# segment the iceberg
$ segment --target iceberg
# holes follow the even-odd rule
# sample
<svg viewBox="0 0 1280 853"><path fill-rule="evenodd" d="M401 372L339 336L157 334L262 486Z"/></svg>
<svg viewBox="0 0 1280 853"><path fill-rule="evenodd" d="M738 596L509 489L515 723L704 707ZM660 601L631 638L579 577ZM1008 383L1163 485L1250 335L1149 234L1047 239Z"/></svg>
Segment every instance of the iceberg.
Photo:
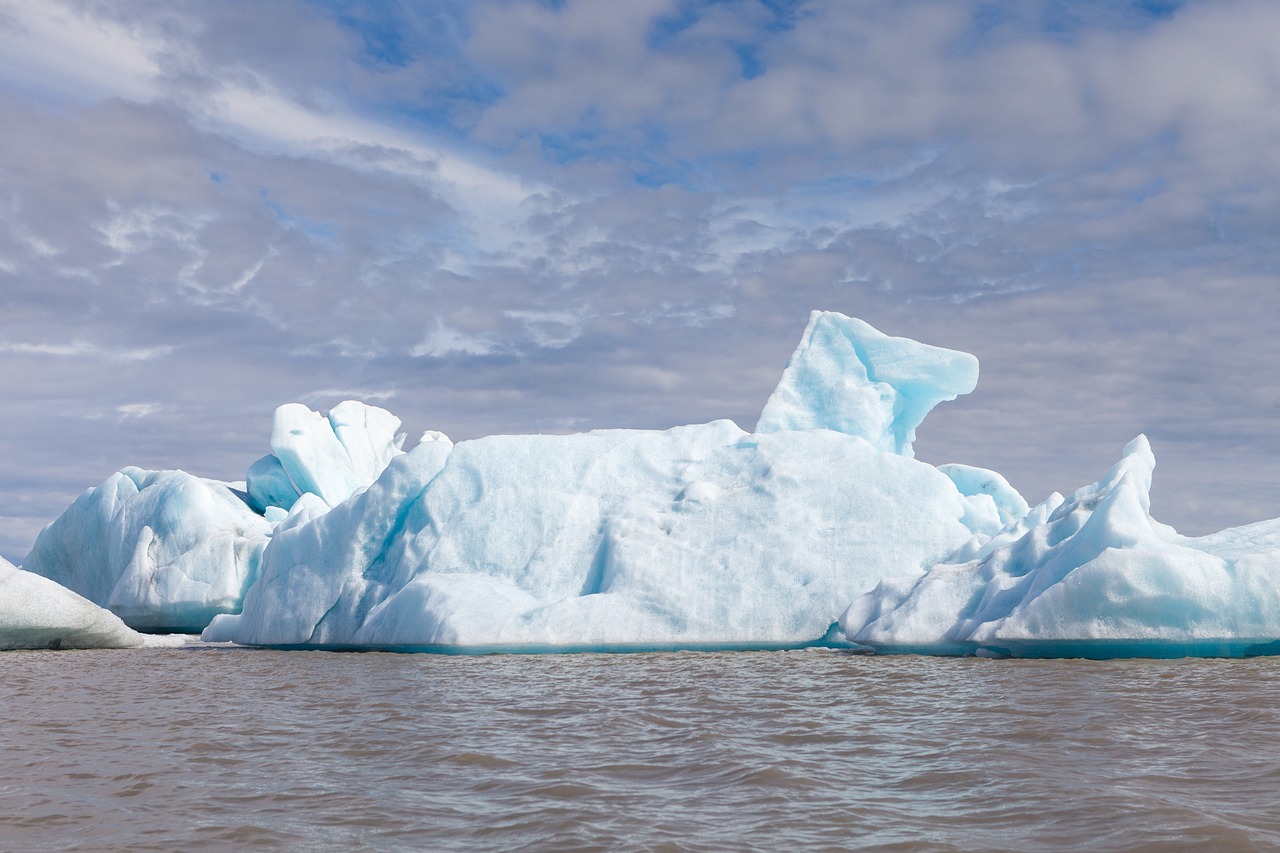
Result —
<svg viewBox="0 0 1280 853"><path fill-rule="evenodd" d="M149 636L132 631L115 615L48 579L20 569L0 558L0 650L166 647L182 645L186 638L181 636Z"/></svg>
<svg viewBox="0 0 1280 853"><path fill-rule="evenodd" d="M371 484L401 451L400 419L382 408L345 400L324 416L297 403L280 406L273 417L270 445L273 452L250 465L243 491L228 483L196 477L182 471L149 471L128 467L82 494L65 513L42 531L22 566L25 570L52 579L121 617L132 629L200 633L217 614L239 612L244 593L257 574L259 561L276 524L289 520L292 525L323 513Z"/></svg>
<svg viewBox="0 0 1280 853"><path fill-rule="evenodd" d="M386 410L347 400L323 415L293 402L275 411L268 454L250 465L244 489L176 471L123 470L84 494L41 534L23 566L107 608L134 629L200 631L204 640L280 648L380 649L449 652L768 648L856 646L887 653L1090 657L1280 654L1280 519L1190 538L1151 518L1149 494L1155 459L1145 436L1132 441L1106 477L1065 497L1056 493L1033 508L998 472L963 464L929 465L914 458L916 431L932 407L974 389L979 369L974 356L883 334L860 320L816 311L751 434L726 420L662 430L603 430L571 435L497 435L456 443L430 430L406 453L398 419Z"/></svg>
<svg viewBox="0 0 1280 853"><path fill-rule="evenodd" d="M369 489L311 521L275 533L240 615L218 616L203 635L207 640L278 646L485 649L785 646L821 641L851 598L875 583L949 554L971 537L964 500L947 477L930 466L876 450L859 438L825 430L751 436L727 421L660 431L610 430L565 436L496 436L460 443L429 442L396 459Z"/></svg>
<svg viewBox="0 0 1280 853"><path fill-rule="evenodd" d="M607 430L575 435L494 436L452 445L445 439L426 441L391 462L373 485L332 509L277 528L239 614L219 615L203 634L204 639L263 646L424 649L452 651L742 647L763 648L838 642L836 620L851 599L884 578L902 577L949 555L993 524L986 517L975 527L974 501L948 475L909 456L915 428L931 406L972 389L978 368L972 356L882 335L863 322L817 311L754 435L725 420L661 431ZM995 507L995 497L983 493L980 505ZM1021 500L994 490L1010 506Z"/></svg>
<svg viewBox="0 0 1280 853"><path fill-rule="evenodd" d="M1149 493L1155 460L1147 439L1141 435L1124 448L1123 456L1104 478L1064 499L1057 493L983 544L972 544L912 579L887 579L852 603L839 621L848 639L883 652L1041 657L1132 657L1231 656L1280 653L1280 518L1197 538L1184 537L1150 517Z"/></svg>
<svg viewBox="0 0 1280 853"><path fill-rule="evenodd" d="M325 416L297 403L282 405L275 411L270 441L271 453L252 464L245 479L250 507L262 514L271 506L288 511L302 494L314 494L331 508L372 483L395 457L401 454L405 436L397 433L402 421L388 411L356 401L344 401L336 406Z"/></svg>
<svg viewBox="0 0 1280 853"><path fill-rule="evenodd" d="M229 484L200 478L181 471L149 471L128 467L80 495L66 511L40 533L22 567L27 571L51 579L115 614L136 630L199 633L217 613L238 611L245 590L254 577L272 529L270 522L253 512Z"/></svg>

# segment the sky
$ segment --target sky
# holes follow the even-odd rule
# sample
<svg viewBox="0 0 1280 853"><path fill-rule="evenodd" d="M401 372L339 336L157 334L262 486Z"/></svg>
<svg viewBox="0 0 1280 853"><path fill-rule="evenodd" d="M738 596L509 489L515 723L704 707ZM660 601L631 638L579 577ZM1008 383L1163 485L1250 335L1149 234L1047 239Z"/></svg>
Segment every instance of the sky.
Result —
<svg viewBox="0 0 1280 853"><path fill-rule="evenodd" d="M459 440L490 434L666 427L728 417L750 430L814 308L856 315L888 333L975 353L982 364L977 391L935 410L918 430L917 458L1000 470L1033 503L1097 480L1136 433L1147 433L1157 458L1152 514L1191 536L1280 514L1280 3L1239 0L1200 2L901 0L618 0L403 2L0 0L0 489L0 555L20 563L39 531L84 490L129 464L235 481L267 451L273 409L293 400L319 410L356 398L396 412L410 440L432 428Z"/></svg>

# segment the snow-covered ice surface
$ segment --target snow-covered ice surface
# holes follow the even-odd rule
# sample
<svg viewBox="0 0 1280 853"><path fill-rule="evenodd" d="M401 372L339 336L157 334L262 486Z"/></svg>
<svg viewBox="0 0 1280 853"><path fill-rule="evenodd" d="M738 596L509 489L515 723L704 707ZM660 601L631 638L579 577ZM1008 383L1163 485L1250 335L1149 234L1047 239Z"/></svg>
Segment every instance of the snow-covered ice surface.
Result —
<svg viewBox="0 0 1280 853"><path fill-rule="evenodd" d="M348 400L324 415L291 403L275 412L269 455L252 464L243 490L177 472L123 471L86 493L42 533L24 567L60 581L140 628L200 629L205 640L287 648L377 648L458 652L787 647L855 643L888 652L1043 656L1228 655L1280 653L1280 519L1190 539L1151 519L1148 494L1155 460L1145 438L1134 439L1107 477L1064 498L1056 494L1033 509L999 473L961 464L934 466L913 459L915 431L933 406L974 389L979 367L971 356L883 334L857 319L816 311L751 434L726 420L659 431L607 430L575 435L493 436L455 444L430 431L406 454L397 417L381 409Z"/></svg>
<svg viewBox="0 0 1280 853"><path fill-rule="evenodd" d="M0 558L0 650L44 649L133 648L148 646L179 646L188 638L180 636L155 636L140 634L130 629L115 615L48 579L19 569Z"/></svg>

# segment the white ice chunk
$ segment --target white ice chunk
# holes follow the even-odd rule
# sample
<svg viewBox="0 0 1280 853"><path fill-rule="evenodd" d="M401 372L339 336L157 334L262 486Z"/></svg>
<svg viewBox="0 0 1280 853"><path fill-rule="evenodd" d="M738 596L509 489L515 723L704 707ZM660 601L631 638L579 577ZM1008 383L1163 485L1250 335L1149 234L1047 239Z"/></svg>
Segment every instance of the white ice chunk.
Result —
<svg viewBox="0 0 1280 853"><path fill-rule="evenodd" d="M180 471L147 471L129 467L83 493L59 518L42 530L22 568L52 579L118 615L132 627L147 630L200 632L215 614L238 611L245 589L256 574L259 559L271 530L270 523L253 512L225 483L202 479Z"/></svg>
<svg viewBox="0 0 1280 853"><path fill-rule="evenodd" d="M840 621L848 638L887 651L1093 657L1243 654L1280 650L1280 522L1267 522L1196 539L1183 537L1150 518L1149 492L1155 459L1144 436L1125 447L1123 458L1097 483L1032 510L1026 518L992 540L973 560L935 565L911 584L885 583L853 603Z"/></svg>
<svg viewBox="0 0 1280 853"><path fill-rule="evenodd" d="M303 525L327 513L330 508L322 499L311 493L303 493L283 518L275 522L274 533L279 533L289 529Z"/></svg>
<svg viewBox="0 0 1280 853"><path fill-rule="evenodd" d="M17 568L0 558L0 650L41 649L132 648L146 646L178 646L186 640L181 636L147 636L131 630L115 615L49 579Z"/></svg>
<svg viewBox="0 0 1280 853"><path fill-rule="evenodd" d="M259 460L249 472L248 481L250 494L255 503L289 509L297 495L307 492L316 495L332 508L374 481L394 458L402 453L403 436L397 434L401 421L387 410L355 401L346 401L334 407L326 417L298 403L281 405L275 412L270 444L277 466L268 461L271 457Z"/></svg>
<svg viewBox="0 0 1280 853"><path fill-rule="evenodd" d="M367 489L329 511L318 497L305 494L289 517L277 527L272 540L275 546L264 555L265 569L247 593L244 615L223 615L214 619L204 633L205 640L284 645L316 643L317 623L338 605L346 590L364 586L364 573L386 564L386 550L405 523L405 515L414 508L422 491L443 467L453 447L448 441L423 442L411 452L394 458L379 478Z"/></svg>
<svg viewBox="0 0 1280 853"><path fill-rule="evenodd" d="M378 480L326 514L310 512L280 522L241 614L217 617L204 638L278 646L541 649L798 645L822 641L850 599L883 578L910 577L971 541L975 500L937 469L908 458L915 426L934 403L972 389L977 367L973 357L889 337L845 316L817 313L762 419L763 434L747 435L727 420L663 431L612 430L565 436L493 436L452 446L445 437L428 433L411 453L393 460ZM316 447L324 432L310 413L285 410L280 424ZM993 486L982 494L996 527L1013 491ZM276 450L294 482L290 459Z"/></svg>
<svg viewBox="0 0 1280 853"><path fill-rule="evenodd" d="M999 519L998 527L1002 528L1024 517L1030 509L1027 502L1017 490L1012 487L1004 477L997 472L977 467L954 463L937 466L939 470L950 478L962 495L969 496L985 495L990 497Z"/></svg>
<svg viewBox="0 0 1280 853"><path fill-rule="evenodd" d="M864 438L879 450L911 456L916 427L934 406L975 389L979 365L973 355L918 343L910 339L887 336L862 321L836 313L814 311L800 344L787 363L782 379L765 406L756 427L757 434L796 430L828 429Z"/></svg>
<svg viewBox="0 0 1280 853"><path fill-rule="evenodd" d="M963 521L975 534L977 544L985 543L991 537L1026 515L1029 508L1025 500L1008 482L1002 475L990 470L961 464L952 463L938 466L939 470L948 476L965 499L968 509Z"/></svg>

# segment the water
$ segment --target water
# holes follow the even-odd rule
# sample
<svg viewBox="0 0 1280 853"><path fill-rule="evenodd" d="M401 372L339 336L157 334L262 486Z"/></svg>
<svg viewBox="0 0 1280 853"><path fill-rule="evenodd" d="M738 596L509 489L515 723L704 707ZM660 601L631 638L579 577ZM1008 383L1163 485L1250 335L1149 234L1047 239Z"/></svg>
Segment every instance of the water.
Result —
<svg viewBox="0 0 1280 853"><path fill-rule="evenodd" d="M0 702L4 715L0 767L0 850L258 850L533 849L768 850L859 848L899 850L1242 850L1280 847L1280 659L1141 661L1033 661L854 656L834 651L464 657L202 649L170 651L0 653Z"/></svg>

